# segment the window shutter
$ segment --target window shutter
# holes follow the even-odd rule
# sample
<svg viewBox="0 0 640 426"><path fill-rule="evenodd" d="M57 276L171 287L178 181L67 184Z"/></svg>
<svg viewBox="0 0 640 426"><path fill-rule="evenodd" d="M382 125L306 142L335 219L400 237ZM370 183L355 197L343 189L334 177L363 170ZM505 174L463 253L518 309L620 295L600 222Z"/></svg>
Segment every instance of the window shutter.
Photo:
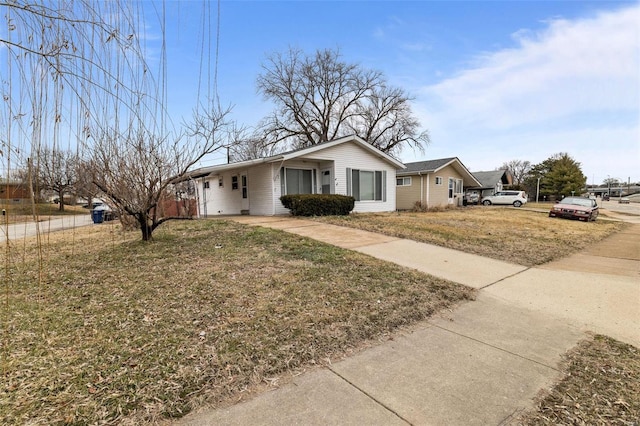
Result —
<svg viewBox="0 0 640 426"><path fill-rule="evenodd" d="M313 168L315 169L312 169L312 194L316 194L318 193L317 188L317 169Z"/></svg>
<svg viewBox="0 0 640 426"><path fill-rule="evenodd" d="M384 171L382 173L382 201L385 202L386 202L387 198L387 173L388 172Z"/></svg>
<svg viewBox="0 0 640 426"><path fill-rule="evenodd" d="M281 190L280 195L286 195L285 192L285 169L286 168L282 167L280 169L280 176Z"/></svg>
<svg viewBox="0 0 640 426"><path fill-rule="evenodd" d="M347 196L352 196L351 174L351 168L347 168L346 171L346 178L347 192Z"/></svg>

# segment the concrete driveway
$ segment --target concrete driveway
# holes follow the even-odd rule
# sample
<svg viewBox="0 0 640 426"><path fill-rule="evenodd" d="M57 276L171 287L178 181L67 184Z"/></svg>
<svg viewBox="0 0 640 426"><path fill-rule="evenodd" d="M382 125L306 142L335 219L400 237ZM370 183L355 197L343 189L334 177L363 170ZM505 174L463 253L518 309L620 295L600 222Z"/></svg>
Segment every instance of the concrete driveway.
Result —
<svg viewBox="0 0 640 426"><path fill-rule="evenodd" d="M392 339L324 368L290 379L288 384L226 409L204 410L186 417L177 423L187 425L266 425L301 424L380 425L407 424L500 425L512 423L519 413L530 406L540 390L551 386L558 378L561 355L571 348L590 331L606 334L640 347L640 237L640 225L634 225L585 252L541 267L527 268L424 244L357 230L286 217L239 217L233 219L246 224L276 228L361 252L480 289L477 301L463 304L418 325L413 331L399 333ZM475 262L483 268L468 267ZM473 275L465 274L465 270L475 270Z"/></svg>

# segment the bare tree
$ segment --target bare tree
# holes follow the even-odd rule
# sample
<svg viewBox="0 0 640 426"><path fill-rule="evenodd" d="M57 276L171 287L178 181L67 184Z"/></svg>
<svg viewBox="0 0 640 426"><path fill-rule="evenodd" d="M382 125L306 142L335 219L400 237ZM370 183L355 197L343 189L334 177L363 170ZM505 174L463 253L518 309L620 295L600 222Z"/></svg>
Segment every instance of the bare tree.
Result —
<svg viewBox="0 0 640 426"><path fill-rule="evenodd" d="M275 155L283 151L282 147L275 144L270 144L262 137L246 128L233 128L231 135L232 142L228 150L228 162L234 162L245 161Z"/></svg>
<svg viewBox="0 0 640 426"><path fill-rule="evenodd" d="M64 212L64 194L75 195L75 186L78 181L78 176L77 169L79 162L78 156L70 151L66 151L54 148L43 148L38 152L34 175L40 190L46 190L55 192L59 200L59 210Z"/></svg>
<svg viewBox="0 0 640 426"><path fill-rule="evenodd" d="M516 160L510 160L512 161L505 162L500 169L504 169L508 170L511 174L513 178L513 186L519 187L523 184L532 167L530 161Z"/></svg>
<svg viewBox="0 0 640 426"><path fill-rule="evenodd" d="M194 113L194 121L186 125L188 133L173 138L152 133L149 128L142 125L136 128L131 127L121 134L114 129L103 130L93 144L92 169L92 179L95 184L119 213L133 217L138 225L144 241L152 240L153 231L164 222L170 220L191 218L182 216L164 216L160 203L173 197L171 192L172 186L182 180L189 169L206 155L227 147L228 136L226 129L229 124L227 118L229 111L212 108L202 113Z"/></svg>
<svg viewBox="0 0 640 426"><path fill-rule="evenodd" d="M67 185L59 180L54 186L55 174L71 176L72 170L60 170L60 163L65 163L66 158L59 158L60 154L70 155L73 150L80 151L85 148L95 121L108 117L117 122L125 110L130 115L139 114L140 98L153 98L155 84L139 41L145 37L137 28L140 5L124 0L97 2L90 0L16 0L0 3L5 31L0 34L0 48L7 60L0 62L1 89L4 102L0 103L0 126L3 130L0 156L7 170L11 169L12 161L25 162L25 157L31 157L35 166L34 179L47 182L43 187ZM67 144L68 152L62 150L63 144ZM63 197L59 208L64 209ZM49 157L39 158L41 153Z"/></svg>
<svg viewBox="0 0 640 426"><path fill-rule="evenodd" d="M310 146L351 134L356 134L383 151L392 154L397 154L406 146L422 151L429 142L428 132L420 130L419 123L412 113L410 105L411 98L401 89L389 87L381 72L364 69L360 66L342 61L339 52L327 49L316 51L314 55L306 56L299 50L290 49L286 54L272 54L263 66L263 73L258 76L257 83L259 90L267 100L273 101L276 105L275 111L261 122L265 142L273 144L285 143L294 148Z"/></svg>
<svg viewBox="0 0 640 426"><path fill-rule="evenodd" d="M95 167L91 161L84 161L79 159L77 167L77 181L75 188L76 195L87 200L88 208L92 209L93 200L98 196L99 190L93 182L93 176Z"/></svg>

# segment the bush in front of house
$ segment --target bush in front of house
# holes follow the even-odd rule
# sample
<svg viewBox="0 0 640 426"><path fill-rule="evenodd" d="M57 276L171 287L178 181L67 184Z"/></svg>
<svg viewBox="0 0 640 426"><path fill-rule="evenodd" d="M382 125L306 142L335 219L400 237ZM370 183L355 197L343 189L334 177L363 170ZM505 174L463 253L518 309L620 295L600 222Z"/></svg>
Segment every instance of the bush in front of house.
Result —
<svg viewBox="0 0 640 426"><path fill-rule="evenodd" d="M347 215L353 210L355 203L354 197L335 194L297 194L293 195L285 195L280 197L283 206L290 209L292 215L297 216L316 216L339 215Z"/></svg>

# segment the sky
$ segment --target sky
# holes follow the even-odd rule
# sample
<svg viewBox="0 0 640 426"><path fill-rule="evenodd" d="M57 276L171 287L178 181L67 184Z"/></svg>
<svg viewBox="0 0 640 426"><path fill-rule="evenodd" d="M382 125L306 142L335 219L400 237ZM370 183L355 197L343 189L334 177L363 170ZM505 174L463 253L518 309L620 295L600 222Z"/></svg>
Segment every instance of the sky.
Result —
<svg viewBox="0 0 640 426"><path fill-rule="evenodd" d="M168 1L167 6L167 81L169 108L176 122L180 116L188 116L205 89L211 91L213 76L217 74L217 91L221 104L233 106L232 118L246 126L254 126L274 108L256 91L256 80L268 55L297 47L310 54L321 48L339 49L345 61L383 72L388 82L407 91L413 97L412 108L424 129L430 131L431 143L423 153L407 149L401 153L400 161L408 162L457 156L471 171L493 170L510 160L522 160L537 164L557 153L565 152L580 163L589 184L599 184L608 177L640 183L640 6L638 2L590 1L226 1L214 3ZM204 6L211 11L211 21L205 21L206 32L211 34L210 45L202 46ZM201 166L225 162L222 155L207 158ZM203 48L209 60L201 63Z"/></svg>

